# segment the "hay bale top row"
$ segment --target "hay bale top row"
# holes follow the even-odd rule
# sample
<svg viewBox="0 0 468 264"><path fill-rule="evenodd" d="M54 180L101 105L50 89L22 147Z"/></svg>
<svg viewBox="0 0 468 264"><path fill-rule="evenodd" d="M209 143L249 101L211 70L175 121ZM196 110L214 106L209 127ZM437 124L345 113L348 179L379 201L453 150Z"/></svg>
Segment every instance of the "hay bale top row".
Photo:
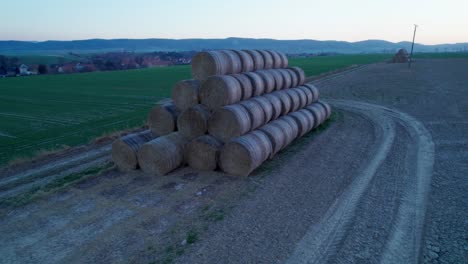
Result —
<svg viewBox="0 0 468 264"><path fill-rule="evenodd" d="M283 53L271 50L220 50L218 51L205 51L196 54L192 60L192 74L194 79L205 80L209 77L215 75L219 75L234 74L244 72L258 71L258 70L278 68L286 68L288 65L288 60L285 54Z"/></svg>

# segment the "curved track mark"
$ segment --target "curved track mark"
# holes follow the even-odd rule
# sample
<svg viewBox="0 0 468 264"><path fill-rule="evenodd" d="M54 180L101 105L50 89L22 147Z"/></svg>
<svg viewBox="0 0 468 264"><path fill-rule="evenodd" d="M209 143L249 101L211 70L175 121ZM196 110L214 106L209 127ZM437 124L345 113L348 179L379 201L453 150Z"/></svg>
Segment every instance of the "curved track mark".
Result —
<svg viewBox="0 0 468 264"><path fill-rule="evenodd" d="M381 257L381 263L415 263L419 262L422 235L425 218L426 203L431 181L434 159L434 146L431 135L423 124L407 114L382 106L362 102L343 100L328 100L337 107L367 116L376 125L377 141L382 143L373 151L372 158L362 173L351 183L347 189L333 204L317 225L311 226L294 251L285 263L323 263L336 252L336 247L345 235L348 226L352 220L359 201L362 197L379 167L386 158L392 146L395 135L394 121L401 123L408 131L415 144L416 152L416 159L413 177L409 181L403 192L397 218L392 228L392 232Z"/></svg>

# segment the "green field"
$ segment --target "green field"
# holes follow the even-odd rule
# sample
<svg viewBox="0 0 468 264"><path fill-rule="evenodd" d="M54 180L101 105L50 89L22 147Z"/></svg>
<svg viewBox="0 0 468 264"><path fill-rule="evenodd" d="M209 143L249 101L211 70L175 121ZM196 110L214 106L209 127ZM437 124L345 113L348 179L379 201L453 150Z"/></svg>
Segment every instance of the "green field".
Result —
<svg viewBox="0 0 468 264"><path fill-rule="evenodd" d="M441 58L445 59L450 58L468 58L468 52L463 52L465 53L459 52L442 52L438 53L416 53L412 56L415 58L428 58L432 59Z"/></svg>
<svg viewBox="0 0 468 264"><path fill-rule="evenodd" d="M143 124L151 107L161 98L170 96L172 87L178 80L190 78L190 66L176 66L170 67L125 71L103 72L63 75L53 75L26 77L8 78L0 79L0 166L15 157L30 157L40 150L55 149L59 148L63 145L72 146L86 143L97 137L110 132L138 126ZM314 75L356 64L364 64L388 59L390 55L341 55L337 56L291 59L290 65L303 67L308 76Z"/></svg>
<svg viewBox="0 0 468 264"><path fill-rule="evenodd" d="M346 55L326 56L322 56L310 58L293 58L289 60L291 66L298 66L302 68L305 72L307 76L312 76L342 68L345 68L354 65L359 65L373 63L383 61L390 59L393 56L389 54L367 54L363 55Z"/></svg>

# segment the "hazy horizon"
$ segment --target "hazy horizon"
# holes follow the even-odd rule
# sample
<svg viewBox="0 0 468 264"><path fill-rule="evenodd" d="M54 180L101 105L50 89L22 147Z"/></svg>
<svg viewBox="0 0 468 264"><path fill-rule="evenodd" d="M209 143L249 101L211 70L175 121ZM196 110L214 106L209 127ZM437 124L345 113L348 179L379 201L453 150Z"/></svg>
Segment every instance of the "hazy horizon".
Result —
<svg viewBox="0 0 468 264"><path fill-rule="evenodd" d="M126 38L99 38L77 39L58 39L36 40L28 40L6 39L0 39L0 41L14 41L35 42L60 41L76 41L99 40L116 40L120 39L133 40L158 39L167 39L180 40L203 39L228 39L232 38L249 39L267 39L283 41L298 41L302 40L323 41L351 42L350 43L369 41L386 41L394 43L407 42L411 42L411 40L392 41L383 39L366 39L354 41L350 41L333 39L317 40L319 39L286 39L264 38L257 38L237 37L215 38L160 38L156 37L150 38ZM468 43L468 41L459 42L455 42L449 43L450 42L438 43L433 43L429 44L418 42L416 39L415 44L430 45L456 44L463 43Z"/></svg>
<svg viewBox="0 0 468 264"><path fill-rule="evenodd" d="M222 39L234 36L241 38L292 40L304 39L311 40L331 40L353 42L369 40L384 40L392 42L411 41L414 23L419 25L415 42L428 45L468 42L468 35L464 34L468 25L468 21L464 14L468 7L468 1L459 0L437 1L432 0L424 1L418 0L411 2L397 0L390 2L361 0L351 1L339 0L326 2L301 0L281 1L252 1L242 0L226 3L213 0L159 2L148 0L135 0L131 2L124 0L105 0L97 2L90 0L75 2L56 0L47 0L39 1L26 0L19 2L8 1L2 4L3 10L9 10L3 14L4 20L13 22L0 24L0 40L12 40L40 42L50 40L120 39Z"/></svg>

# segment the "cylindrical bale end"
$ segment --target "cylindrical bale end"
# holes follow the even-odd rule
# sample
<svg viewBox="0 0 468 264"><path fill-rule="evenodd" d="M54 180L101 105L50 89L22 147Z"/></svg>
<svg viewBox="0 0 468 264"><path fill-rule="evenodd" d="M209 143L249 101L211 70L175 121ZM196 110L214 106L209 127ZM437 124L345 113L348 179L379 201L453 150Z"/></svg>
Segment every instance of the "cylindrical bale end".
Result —
<svg viewBox="0 0 468 264"><path fill-rule="evenodd" d="M228 60L227 74L234 74L242 72L242 64L241 59L237 53L231 50L222 50L220 52L225 54Z"/></svg>
<svg viewBox="0 0 468 264"><path fill-rule="evenodd" d="M297 138L299 137L300 133L299 127L298 124L294 118L289 115L286 115L281 117L277 120L281 120L286 122L291 128L293 133L291 138L289 138L289 144Z"/></svg>
<svg viewBox="0 0 468 264"><path fill-rule="evenodd" d="M278 98L281 102L281 107L282 105L281 111L281 115L284 115L290 112L291 112L293 106L291 105L293 104L292 101L291 97L287 94L286 90L281 90L283 91L277 91L270 94Z"/></svg>
<svg viewBox="0 0 468 264"><path fill-rule="evenodd" d="M305 77L306 79L305 73L301 68L297 67L291 67L288 69L291 69L296 75L298 79L298 82L296 86L303 85L305 82Z"/></svg>
<svg viewBox="0 0 468 264"><path fill-rule="evenodd" d="M288 59L286 55L282 52L277 52L281 58L282 60L282 67L280 68L287 68L288 66Z"/></svg>
<svg viewBox="0 0 468 264"><path fill-rule="evenodd" d="M203 135L207 133L208 127L208 121L211 115L210 111L205 106L198 104L189 108L181 113L178 118L177 123L178 127L178 131L187 138L192 139Z"/></svg>
<svg viewBox="0 0 468 264"><path fill-rule="evenodd" d="M318 127L321 123L323 123L326 118L326 112L324 108L316 103L314 103L310 105L305 107L304 109L309 111L313 114L315 121L314 128Z"/></svg>
<svg viewBox="0 0 468 264"><path fill-rule="evenodd" d="M252 97L254 93L254 89L252 83L252 82L248 76L244 74L233 74L232 77L236 78L239 82L241 86L241 100L246 100Z"/></svg>
<svg viewBox="0 0 468 264"><path fill-rule="evenodd" d="M271 103L272 107L272 116L271 120L274 120L278 118L278 117L282 115L282 103L279 97L272 93L262 96L265 98Z"/></svg>
<svg viewBox="0 0 468 264"><path fill-rule="evenodd" d="M250 72L254 70L254 61L251 56L247 52L239 50L234 50L232 51L236 52L239 57L241 61L242 67L242 72Z"/></svg>
<svg viewBox="0 0 468 264"><path fill-rule="evenodd" d="M258 130L256 130L243 136L235 138L226 143L222 149L220 155L220 159L219 166L224 172L235 175L243 176L247 176L258 167L271 155L272 147L270 140L266 134Z"/></svg>
<svg viewBox="0 0 468 264"><path fill-rule="evenodd" d="M284 135L284 142L280 149L281 150L288 146L296 137L298 133L298 132L293 129L297 128L295 125L294 127L289 124L289 122L281 118L271 122L270 124L274 125L280 128L280 129Z"/></svg>
<svg viewBox="0 0 468 264"><path fill-rule="evenodd" d="M208 77L216 75L223 75L228 73L229 65L230 62L226 54L218 51L203 51L205 52L200 52L195 55L192 59L192 75L194 79L201 80L206 80Z"/></svg>
<svg viewBox="0 0 468 264"><path fill-rule="evenodd" d="M254 71L256 71L264 69L265 63L263 57L258 51L254 50L243 50L250 55L253 61L254 65Z"/></svg>
<svg viewBox="0 0 468 264"><path fill-rule="evenodd" d="M270 71L265 70L261 70L261 71L254 72L257 74L262 78L264 85L264 92L266 93L270 93L275 90L275 80L273 76L270 72Z"/></svg>
<svg viewBox="0 0 468 264"><path fill-rule="evenodd" d="M138 158L141 169L146 173L154 175L165 175L179 167L183 164L184 158L184 152L185 146L189 140L177 132L175 132L170 134L157 138L142 145L138 153Z"/></svg>
<svg viewBox="0 0 468 264"><path fill-rule="evenodd" d="M273 63L273 59L272 55L268 52L264 50L257 50L261 55L263 58L264 64L264 68L262 69L272 69L274 65Z"/></svg>
<svg viewBox="0 0 468 264"><path fill-rule="evenodd" d="M157 103L151 110L148 117L148 124L151 131L155 136L160 136L168 134L177 130L177 119L180 112L178 110L174 103L170 100L164 100Z"/></svg>
<svg viewBox="0 0 468 264"><path fill-rule="evenodd" d="M130 134L122 137L118 139L113 142L112 147L111 156L113 161L121 171L128 171L133 170L138 168L138 159L137 155L138 151L142 145L149 141L153 138L150 130L146 130L141 132Z"/></svg>
<svg viewBox="0 0 468 264"><path fill-rule="evenodd" d="M266 98L264 96L261 96L257 97L253 97L251 100L258 102L262 109L264 114L264 124L268 122L273 119L273 114L274 116L273 110L273 106L271 102Z"/></svg>
<svg viewBox="0 0 468 264"><path fill-rule="evenodd" d="M247 110L242 105L237 104L225 106L216 110L211 116L208 123L208 131L210 135L212 135L223 142L225 142L234 137L240 136L250 131L251 129L251 122L249 114Z"/></svg>
<svg viewBox="0 0 468 264"><path fill-rule="evenodd" d="M253 91L252 92L252 96L259 96L265 93L265 87L266 85L262 77L256 73L254 72L245 72L247 73L243 73L243 75L247 76L249 79L251 83Z"/></svg>
<svg viewBox="0 0 468 264"><path fill-rule="evenodd" d="M299 86L299 82L300 82L298 77L296 73L291 69L289 68L285 69L284 70L290 75L291 81L291 87L295 87Z"/></svg>
<svg viewBox="0 0 468 264"><path fill-rule="evenodd" d="M227 75L210 76L204 83L203 81L200 91L200 102L211 110L216 109L225 105L233 104L240 101L242 97L242 90L241 85L237 79L231 76Z"/></svg>
<svg viewBox="0 0 468 264"><path fill-rule="evenodd" d="M284 88L284 82L283 77L279 70L275 69L273 69L268 71L273 77L275 82L275 86L274 90L280 90Z"/></svg>
<svg viewBox="0 0 468 264"><path fill-rule="evenodd" d="M331 106L327 103L323 101L320 100L319 99L318 104L322 105L325 109L326 111L326 115L325 119L328 119L331 115L332 111Z"/></svg>
<svg viewBox="0 0 468 264"><path fill-rule="evenodd" d="M282 89L285 89L293 87L293 81L291 75L287 70L283 69L278 69L278 71L281 75L283 80L283 85Z"/></svg>
<svg viewBox="0 0 468 264"><path fill-rule="evenodd" d="M277 52L273 50L265 50L272 56L273 62L273 68L276 69L283 68L283 61L281 57L278 52Z"/></svg>
<svg viewBox="0 0 468 264"><path fill-rule="evenodd" d="M298 111L291 113L287 116L293 117L296 122L298 126L299 130L298 137L301 137L308 132L309 132L310 124L311 126L310 120L307 115L302 112Z"/></svg>
<svg viewBox="0 0 468 264"><path fill-rule="evenodd" d="M245 109L249 114L250 119L251 123L250 128L251 126L251 130L255 129L261 126L268 121L265 120L266 117L262 106L258 101L254 100L255 98L256 97L240 102L239 105L243 106Z"/></svg>
<svg viewBox="0 0 468 264"><path fill-rule="evenodd" d="M174 103L179 110L183 111L190 107L194 105L199 104L199 100L200 80L184 80L176 83L172 91L172 98Z"/></svg>
<svg viewBox="0 0 468 264"><path fill-rule="evenodd" d="M193 140L188 144L185 150L185 156L187 164L191 167L198 170L209 171L216 170L219 158L219 153L223 144L218 140L212 136L208 135L204 135Z"/></svg>
<svg viewBox="0 0 468 264"><path fill-rule="evenodd" d="M308 88L311 92L313 95L313 102L317 102L318 101L320 96L319 89L315 86L309 83L305 84L303 86Z"/></svg>
<svg viewBox="0 0 468 264"><path fill-rule="evenodd" d="M282 131L282 127L277 125L273 122L271 122L257 129L265 133L268 137L272 145L272 150L271 154L269 158L272 158L275 154L279 152L287 141L286 135L284 131Z"/></svg>
<svg viewBox="0 0 468 264"><path fill-rule="evenodd" d="M290 97L291 101L291 108L290 112L292 112L296 111L301 108L301 101L300 96L298 92L291 89L287 89L283 91Z"/></svg>

